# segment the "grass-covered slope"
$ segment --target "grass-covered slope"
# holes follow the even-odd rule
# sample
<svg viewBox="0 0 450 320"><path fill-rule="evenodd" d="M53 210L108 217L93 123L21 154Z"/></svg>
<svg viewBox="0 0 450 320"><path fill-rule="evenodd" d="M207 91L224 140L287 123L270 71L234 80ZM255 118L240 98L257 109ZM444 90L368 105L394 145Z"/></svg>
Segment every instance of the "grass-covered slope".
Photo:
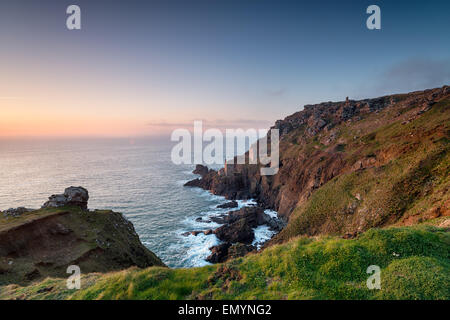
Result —
<svg viewBox="0 0 450 320"><path fill-rule="evenodd" d="M372 114L365 119L349 124L341 124L333 130L339 134L334 145L325 147L318 142L310 152L320 164L319 154L325 158L337 153L343 163L341 172L313 191L307 199L301 198L290 216L288 225L271 243L280 243L300 235L335 234L355 234L372 228L395 224L400 225L410 225L450 214L450 100L446 99L435 104L426 112L414 116L407 122L403 118L393 121L397 115L411 110L403 110L395 105L377 114ZM295 153L296 145L285 145L284 156ZM329 133L319 133L316 141L328 140ZM299 133L294 131L291 135L296 137Z"/></svg>
<svg viewBox="0 0 450 320"><path fill-rule="evenodd" d="M306 238L302 237L293 239L285 244L273 246L260 253L230 261L224 264L188 269L171 269L156 267L141 269L135 268L103 275L95 274L85 276L82 281L82 290L72 291L65 289L65 279L49 279L28 287L9 286L0 289L0 298L13 298L44 299L48 298L91 299L450 299L450 236L447 230L421 224L421 226L380 229L373 229L354 239L344 239L332 237ZM381 290L369 290L365 284L369 276L366 272L369 265L378 265L381 269Z"/></svg>
<svg viewBox="0 0 450 320"><path fill-rule="evenodd" d="M0 215L0 285L11 284L26 284L49 276L54 277L65 277L68 265L78 265L82 272L105 272L127 268L131 266L147 267L155 265L164 266L160 259L143 245L135 231L133 225L119 213L107 210L86 211L76 207L42 209L28 212L16 217Z"/></svg>

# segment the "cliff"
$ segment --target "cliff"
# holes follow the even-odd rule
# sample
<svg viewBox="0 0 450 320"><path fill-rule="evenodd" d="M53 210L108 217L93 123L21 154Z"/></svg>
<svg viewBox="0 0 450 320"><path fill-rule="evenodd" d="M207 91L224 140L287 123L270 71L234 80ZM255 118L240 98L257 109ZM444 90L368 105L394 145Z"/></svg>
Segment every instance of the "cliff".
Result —
<svg viewBox="0 0 450 320"><path fill-rule="evenodd" d="M226 249L213 252L215 262L225 262L200 268L182 269L161 268L162 262L140 244L131 225L119 214L108 211L88 211L83 209L87 195L81 190L69 190L62 195L51 196L44 209L33 211L23 208L8 210L0 220L0 236L10 233L15 237L0 239L0 277L13 284L0 286L0 299L439 299L448 300L450 275L449 252L450 159L449 155L450 127L450 86L441 88L359 101L329 102L311 106L274 124L281 131L280 170L276 176L260 176L257 165L228 165L226 174L200 166L195 170L202 178L187 182L188 186L201 187L231 199L255 198L263 207L277 210L288 225L259 252L240 257L248 251L246 246L252 235L247 228L266 221L259 208L232 211L218 218L224 225L213 232L225 241ZM67 290L65 268L68 264L80 264L83 272L81 290ZM371 264L380 267L382 282L380 289L372 290L367 287L367 269ZM97 271L121 270L102 274ZM236 207L233 202L226 207ZM237 247L235 241L243 241Z"/></svg>
<svg viewBox="0 0 450 320"><path fill-rule="evenodd" d="M160 259L143 245L140 241L131 222L125 219L122 214L107 210L98 210L92 211L86 210L87 200L78 202L80 206L76 206L72 198L65 198L71 205L60 201L54 207L47 201L43 209L35 210L12 209L0 214L0 285L11 284L26 284L47 277L68 277L66 270L69 265L78 265L83 273L115 271L135 266L143 268L151 266L164 266ZM49 200L56 199L53 195Z"/></svg>
<svg viewBox="0 0 450 320"><path fill-rule="evenodd" d="M299 235L335 234L352 237L373 227L381 227L394 224L411 224L450 214L449 188L450 86L439 88L405 94L400 94L356 101L348 99L341 102L328 102L305 106L303 110L276 122L273 128L280 129L280 170L275 176L261 176L257 165L242 165L228 164L226 174L212 170L198 170L202 178L187 182L187 186L201 187L219 195L223 195L230 199L254 198L264 207L276 210L289 224L269 244L282 242Z"/></svg>

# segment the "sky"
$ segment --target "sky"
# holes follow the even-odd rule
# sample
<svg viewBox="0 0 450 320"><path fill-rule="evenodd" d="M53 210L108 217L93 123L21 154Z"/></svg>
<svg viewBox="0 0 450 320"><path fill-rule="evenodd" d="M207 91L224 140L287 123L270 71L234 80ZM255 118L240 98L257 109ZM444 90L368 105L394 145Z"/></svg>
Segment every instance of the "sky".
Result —
<svg viewBox="0 0 450 320"><path fill-rule="evenodd" d="M269 128L275 121L302 109L305 104L344 100L348 95L352 100L442 86L450 83L450 1L331 1L201 0L127 1L99 0L0 0L0 137L133 136L166 135L174 129L192 126L194 120L203 120L206 127L229 128ZM76 3L81 9L81 30L68 30L66 26L66 7ZM381 30L368 30L366 8L374 3L381 8Z"/></svg>

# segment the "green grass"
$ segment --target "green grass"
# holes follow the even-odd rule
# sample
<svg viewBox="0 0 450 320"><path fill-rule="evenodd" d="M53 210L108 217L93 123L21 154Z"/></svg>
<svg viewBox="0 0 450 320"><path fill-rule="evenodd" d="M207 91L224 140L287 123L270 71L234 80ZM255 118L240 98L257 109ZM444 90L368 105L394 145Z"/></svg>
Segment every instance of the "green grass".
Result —
<svg viewBox="0 0 450 320"><path fill-rule="evenodd" d="M314 240L303 238L296 239L287 244L272 247L259 254L235 260L219 267L220 272L214 273L215 267L211 267L182 270L153 269L129 272L115 277L115 281L107 280L73 296L77 298L99 298L162 299L205 298L224 299L364 299L393 298L446 299L450 298L448 288L450 278L449 251L449 237L447 233L433 227L417 227L381 229L373 229L354 240L347 240L327 237ZM366 270L369 265L379 265L382 269L382 290L369 290L365 284L368 277Z"/></svg>
<svg viewBox="0 0 450 320"><path fill-rule="evenodd" d="M94 299L348 299L449 299L450 267L450 236L447 231L428 225L411 227L395 227L384 229L372 229L355 239L347 240L335 237L306 238L302 237L293 239L288 243L273 246L260 253L230 261L224 264L188 269L171 269L156 267L144 269L133 268L100 276L89 282L82 281L82 290L74 292L62 289L57 296L54 292L37 294L37 288L41 288L51 282L60 289L65 280L51 279L26 287L8 288L7 297L42 298ZM366 272L369 265L378 265L381 269L381 290L369 290L365 284L369 276ZM5 292L2 296L0 288L0 298L5 298Z"/></svg>

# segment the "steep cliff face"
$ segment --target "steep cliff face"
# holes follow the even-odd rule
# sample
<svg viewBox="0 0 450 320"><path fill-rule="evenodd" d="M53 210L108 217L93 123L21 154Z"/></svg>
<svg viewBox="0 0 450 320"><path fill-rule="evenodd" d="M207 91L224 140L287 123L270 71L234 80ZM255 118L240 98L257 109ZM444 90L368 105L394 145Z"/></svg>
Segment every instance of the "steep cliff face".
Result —
<svg viewBox="0 0 450 320"><path fill-rule="evenodd" d="M68 265L78 265L83 274L94 272L104 272L123 269L133 266L137 266L142 268L152 266L165 266L159 258L141 244L132 224L119 213L111 211L87 211L77 207L63 207L61 208L48 208L24 213L18 216L8 216L0 217L0 285L12 283L23 284L50 276L65 278L69 276L66 272Z"/></svg>
<svg viewBox="0 0 450 320"><path fill-rule="evenodd" d="M449 211L448 197L449 179L450 86L441 88L356 101L330 102L305 106L303 110L276 122L274 128L280 129L280 170L275 176L261 176L257 165L228 165L227 173L201 170L202 178L189 182L187 186L199 186L230 199L255 198L266 207L277 210L290 223L273 241L283 241L295 235L304 234L334 233L351 235L366 230L371 227L395 223L412 223L438 215L447 215Z"/></svg>

